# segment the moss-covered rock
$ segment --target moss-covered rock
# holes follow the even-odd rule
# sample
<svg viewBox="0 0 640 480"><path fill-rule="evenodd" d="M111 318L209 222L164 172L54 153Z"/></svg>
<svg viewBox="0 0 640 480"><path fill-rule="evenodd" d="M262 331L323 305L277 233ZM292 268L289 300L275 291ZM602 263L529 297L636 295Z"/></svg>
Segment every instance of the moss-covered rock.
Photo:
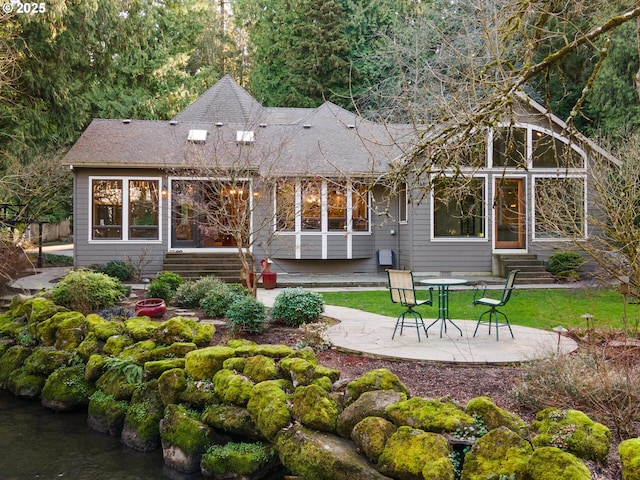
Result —
<svg viewBox="0 0 640 480"><path fill-rule="evenodd" d="M170 319L160 324L159 328L154 333L154 337L158 343L169 345L176 342L192 342L200 347L204 347L210 344L215 332L215 327L211 324L201 324L190 318L178 316Z"/></svg>
<svg viewBox="0 0 640 480"><path fill-rule="evenodd" d="M206 380L194 380L188 378L186 389L178 393L178 403L182 404L190 408L201 410L212 404L216 404L220 403L220 400L214 391L214 386L212 381Z"/></svg>
<svg viewBox="0 0 640 480"><path fill-rule="evenodd" d="M201 418L203 422L216 429L232 435L255 440L265 440L264 436L260 433L246 408L230 405L214 404L207 407L203 413Z"/></svg>
<svg viewBox="0 0 640 480"><path fill-rule="evenodd" d="M289 469L293 474L307 480L388 480L388 478L376 470L373 466L357 449L353 443L334 435L317 432L295 424L281 432L277 437L274 446L283 465Z"/></svg>
<svg viewBox="0 0 640 480"><path fill-rule="evenodd" d="M67 311L64 307L55 304L51 299L41 296L37 296L27 300L22 306L21 310L26 315L28 323L31 329L31 333L35 335L35 329L38 324L52 317L57 313Z"/></svg>
<svg viewBox="0 0 640 480"><path fill-rule="evenodd" d="M85 380L95 383L106 371L106 363L107 357L99 354L94 354L89 357L85 369Z"/></svg>
<svg viewBox="0 0 640 480"><path fill-rule="evenodd" d="M38 324L35 328L36 338L43 346L52 346L56 345L56 348L63 349L75 349L79 344L83 337L79 339L77 331L83 327L85 316L79 312L58 312L48 319ZM60 334L58 336L58 330L60 330Z"/></svg>
<svg viewBox="0 0 640 480"><path fill-rule="evenodd" d="M197 419L192 417L186 407L171 404L165 408L164 416L160 423L160 430L163 452L164 463L178 472L192 473L199 470L201 457L208 447L214 443L221 443L221 437L217 436L211 428Z"/></svg>
<svg viewBox="0 0 640 480"><path fill-rule="evenodd" d="M269 440L273 440L280 430L286 427L290 424L292 419L288 408L288 404L290 397L283 389L284 382L277 380L270 380L255 385L252 390L250 399L247 404L247 408L253 421L264 438Z"/></svg>
<svg viewBox="0 0 640 480"><path fill-rule="evenodd" d="M98 354L101 352L105 342L100 341L94 333L91 332L87 334L86 333L84 338L76 350L76 353L81 357L84 362L87 362L91 356L91 355Z"/></svg>
<svg viewBox="0 0 640 480"><path fill-rule="evenodd" d="M124 322L117 320L109 320L109 321L102 319L104 321L100 322L97 320L102 318L97 315L92 316L91 313L87 318L91 317L93 321L92 325L89 331L94 333L99 340L106 341L111 337L124 335L126 331ZM132 338L130 343L133 343Z"/></svg>
<svg viewBox="0 0 640 480"><path fill-rule="evenodd" d="M640 479L640 438L633 438L622 441L619 445L618 450L621 464L622 474L622 480L635 480Z"/></svg>
<svg viewBox="0 0 640 480"><path fill-rule="evenodd" d="M275 469L279 468L280 464L273 449L268 445L261 443L234 443L230 442L223 445L212 445L202 457L201 468L204 478L230 479L234 478L245 479L251 479L264 478L271 474Z"/></svg>
<svg viewBox="0 0 640 480"><path fill-rule="evenodd" d="M527 435L528 424L515 414L499 407L489 398L485 396L481 396L473 399L468 402L465 409L466 413L472 416L476 416L481 419L487 429L490 430L503 426L508 428L522 436Z"/></svg>
<svg viewBox="0 0 640 480"><path fill-rule="evenodd" d="M160 445L160 438L159 423L164 414L164 406L159 394L157 381L153 380L149 382L141 384L135 391L127 411L121 438L123 443L127 446L136 450L145 452L157 449Z"/></svg>
<svg viewBox="0 0 640 480"><path fill-rule="evenodd" d="M592 476L588 468L576 457L555 447L540 447L535 450L529 460L527 467L527 480L553 480L557 479L568 480L591 480Z"/></svg>
<svg viewBox="0 0 640 480"><path fill-rule="evenodd" d="M113 356L118 356L125 348L134 344L134 340L130 336L122 334L116 334L118 335L113 335L107 338L105 344L103 348L103 353Z"/></svg>
<svg viewBox="0 0 640 480"><path fill-rule="evenodd" d="M7 389L16 396L31 399L35 399L39 397L44 386L47 376L28 372L24 367L13 371L9 377L7 383Z"/></svg>
<svg viewBox="0 0 640 480"><path fill-rule="evenodd" d="M57 350L52 347L36 347L28 358L26 358L24 364L25 372L35 375L39 375L47 377L57 369L69 363L73 357L73 352Z"/></svg>
<svg viewBox="0 0 640 480"><path fill-rule="evenodd" d="M125 320L124 324L125 332L137 342L152 339L155 333L160 327L161 323L151 320L149 317L144 316L140 317L135 317Z"/></svg>
<svg viewBox="0 0 640 480"><path fill-rule="evenodd" d="M56 411L70 411L83 408L87 406L89 402L89 397L93 392L93 388L85 379L85 368L83 364L74 366L60 368L51 374L47 379L41 394L42 405Z"/></svg>
<svg viewBox="0 0 640 480"><path fill-rule="evenodd" d="M131 399L135 391L139 384L130 380L124 372L118 370L106 369L104 373L96 380L95 385L97 389L119 401Z"/></svg>
<svg viewBox="0 0 640 480"><path fill-rule="evenodd" d="M607 427L590 419L586 414L576 410L562 410L554 408L548 408L538 413L532 426L538 433L532 440L535 446L555 446L582 458L605 463L610 447L611 432Z"/></svg>
<svg viewBox="0 0 640 480"><path fill-rule="evenodd" d="M13 371L23 366L24 362L32 353L32 348L19 345L15 345L6 349L6 350L0 359L0 388L6 388L8 380Z"/></svg>
<svg viewBox="0 0 640 480"><path fill-rule="evenodd" d="M385 419L380 417L371 416L365 418L354 426L351 432L351 439L354 443L372 462L377 463L379 458L392 435L397 431L397 427L392 423Z"/></svg>
<svg viewBox="0 0 640 480"><path fill-rule="evenodd" d="M386 412L386 408L399 402L406 401L407 397L404 393L393 390L376 390L372 391L364 392L358 399L346 407L340 414L337 421L337 426L336 430L339 435L347 439L351 438L352 430L357 423L368 417L382 417L390 420Z"/></svg>
<svg viewBox="0 0 640 480"><path fill-rule="evenodd" d="M116 356L119 358L125 360L130 361L139 365L143 365L146 361L150 360L152 356L151 352L156 348L156 343L152 340L142 340L126 347Z"/></svg>
<svg viewBox="0 0 640 480"><path fill-rule="evenodd" d="M177 368L180 369L184 369L185 365L185 358L175 358L173 359L158 360L152 361L148 361L144 363L144 371L145 377L150 378L158 378L163 372Z"/></svg>
<svg viewBox="0 0 640 480"><path fill-rule="evenodd" d="M159 376L158 383L158 388L162 403L166 406L170 404L177 403L177 400L179 393L185 390L187 386L187 381L186 374L183 368L174 368L165 371Z"/></svg>
<svg viewBox="0 0 640 480"><path fill-rule="evenodd" d="M409 426L430 432L441 433L475 427L475 419L460 409L454 403L433 399L428 399L415 397L408 400L396 403L385 408L386 417L395 424L399 426Z"/></svg>
<svg viewBox="0 0 640 480"><path fill-rule="evenodd" d="M262 355L274 358L275 359L281 359L294 354L295 350L291 347L284 345L254 344L248 343L250 344L245 344L235 347L237 357L238 356L249 357L257 355Z"/></svg>
<svg viewBox="0 0 640 480"><path fill-rule="evenodd" d="M231 404L241 406L246 406L251 396L254 385L247 377L236 374L232 370L222 369L216 373L213 379L214 387L214 391L224 404Z"/></svg>
<svg viewBox="0 0 640 480"><path fill-rule="evenodd" d="M246 358L242 357L233 357L226 359L223 363L223 368L229 370L233 371L237 373L243 373L244 371ZM253 356L249 358L254 358Z"/></svg>
<svg viewBox="0 0 640 480"><path fill-rule="evenodd" d="M198 348L195 343L189 342L177 342L167 346L159 346L149 353L148 358L149 361L176 358L184 358L186 354L197 349Z"/></svg>
<svg viewBox="0 0 640 480"><path fill-rule="evenodd" d="M357 400L361 394L367 391L378 390L394 390L405 394L409 399L409 393L406 387L397 376L387 369L383 368L372 370L355 379L347 384L345 392L345 405Z"/></svg>
<svg viewBox="0 0 640 480"><path fill-rule="evenodd" d="M225 360L234 356L236 351L232 348L221 346L212 346L189 352L185 356L185 368L188 376L197 380L212 379L215 374L223 368L223 364Z"/></svg>
<svg viewBox="0 0 640 480"><path fill-rule="evenodd" d="M298 387L295 391L293 397L292 414L295 419L307 427L319 431L335 433L337 419L340 411L335 399L328 394L326 390L316 385Z"/></svg>
<svg viewBox="0 0 640 480"><path fill-rule="evenodd" d="M280 370L285 378L290 379L295 387L311 385L317 380L325 376L330 379L329 384L335 381L339 378L340 374L338 370L327 368L304 358L298 357L291 355L281 360L278 364Z"/></svg>
<svg viewBox="0 0 640 480"><path fill-rule="evenodd" d="M259 383L268 380L274 380L280 378L280 373L273 358L262 355L256 355L256 356L240 359L238 360L243 360L243 369L239 370L252 381L255 383Z"/></svg>
<svg viewBox="0 0 640 480"><path fill-rule="evenodd" d="M533 450L530 443L506 427L500 427L489 432L478 440L465 457L461 476L461 480L485 480L490 474L503 475L508 478L512 475L518 480L522 480L526 478L527 465Z"/></svg>
<svg viewBox="0 0 640 480"><path fill-rule="evenodd" d="M412 428L404 425L398 429L389 439L382 453L378 459L378 468L382 473L393 477L406 479L453 480L454 476L453 464L449 456L451 451L447 440L441 435Z"/></svg>
<svg viewBox="0 0 640 480"><path fill-rule="evenodd" d="M128 401L120 400L116 400L113 396L107 395L100 391L96 391L91 396L89 400L87 422L89 427L99 432L108 434L112 436L120 436L123 428L125 416L129 405Z"/></svg>

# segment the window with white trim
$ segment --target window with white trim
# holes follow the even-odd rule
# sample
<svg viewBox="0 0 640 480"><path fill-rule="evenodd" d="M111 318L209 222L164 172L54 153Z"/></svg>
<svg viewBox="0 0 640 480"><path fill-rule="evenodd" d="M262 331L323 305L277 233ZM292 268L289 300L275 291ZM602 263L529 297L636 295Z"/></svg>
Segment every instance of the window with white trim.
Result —
<svg viewBox="0 0 640 480"><path fill-rule="evenodd" d="M434 197L433 208L433 225L434 237L439 238L451 237L470 238L485 238L485 178L474 178L469 180L464 191L454 186L448 185L451 181L445 176L434 181L433 193ZM450 193L457 192L456 196Z"/></svg>
<svg viewBox="0 0 640 480"><path fill-rule="evenodd" d="M159 240L159 232L160 179L127 178L92 178L91 183L91 240Z"/></svg>
<svg viewBox="0 0 640 480"><path fill-rule="evenodd" d="M572 236L585 237L586 212L585 177L575 176L573 177L534 177L534 239L557 239Z"/></svg>

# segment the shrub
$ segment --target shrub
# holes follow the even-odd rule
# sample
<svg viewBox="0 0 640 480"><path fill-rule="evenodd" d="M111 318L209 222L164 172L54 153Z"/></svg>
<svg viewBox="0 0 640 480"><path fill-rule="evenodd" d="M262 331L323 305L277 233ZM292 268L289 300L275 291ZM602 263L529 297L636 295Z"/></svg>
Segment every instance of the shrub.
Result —
<svg viewBox="0 0 640 480"><path fill-rule="evenodd" d="M586 263L583 257L579 252L569 251L564 252L557 252L551 255L547 264L547 270L555 276L555 277L565 279L579 279L578 270Z"/></svg>
<svg viewBox="0 0 640 480"><path fill-rule="evenodd" d="M252 296L248 295L237 295L227 310L225 314L230 327L232 334L243 333L259 333L263 330L266 317L266 310L264 305Z"/></svg>
<svg viewBox="0 0 640 480"><path fill-rule="evenodd" d="M72 256L56 254L48 253L43 253L42 256L43 262L43 266L48 267L55 267L74 266L74 260Z"/></svg>
<svg viewBox="0 0 640 480"><path fill-rule="evenodd" d="M104 273L112 277L117 278L121 281L126 281L131 279L133 274L133 267L121 260L112 260L107 263L104 267Z"/></svg>
<svg viewBox="0 0 640 480"><path fill-rule="evenodd" d="M200 303L206 315L215 318L219 318L224 316L226 312L237 296L247 296L247 290L239 284L228 284L220 282L212 286Z"/></svg>
<svg viewBox="0 0 640 480"><path fill-rule="evenodd" d="M294 288L285 288L275 299L271 314L274 320L279 321L291 326L299 326L305 323L316 321L324 311L324 300L320 294L312 292L300 287Z"/></svg>
<svg viewBox="0 0 640 480"><path fill-rule="evenodd" d="M198 307L208 292L216 287L217 285L222 283L222 281L214 277L202 277L196 281L188 281L182 284L176 291L172 300L173 304L185 308L193 308Z"/></svg>
<svg viewBox="0 0 640 480"><path fill-rule="evenodd" d="M147 293L147 298L162 298L169 304L178 288L184 283L184 279L179 275L173 272L165 271L161 271L149 285Z"/></svg>
<svg viewBox="0 0 640 480"><path fill-rule="evenodd" d="M53 300L57 303L66 307L86 314L95 311L111 307L120 301L125 297L127 290L119 280L102 273L82 269L67 274L53 289L51 293Z"/></svg>

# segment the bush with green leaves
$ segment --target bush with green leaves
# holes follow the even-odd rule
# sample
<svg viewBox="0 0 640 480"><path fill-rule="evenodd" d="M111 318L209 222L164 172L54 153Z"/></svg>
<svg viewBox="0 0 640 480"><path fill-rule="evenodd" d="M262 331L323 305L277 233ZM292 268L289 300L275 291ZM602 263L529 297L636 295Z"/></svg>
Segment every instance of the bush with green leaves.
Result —
<svg viewBox="0 0 640 480"><path fill-rule="evenodd" d="M51 293L52 299L58 304L85 314L112 307L126 297L127 289L119 280L102 273L81 269L67 274L53 289Z"/></svg>
<svg viewBox="0 0 640 480"><path fill-rule="evenodd" d="M224 317L227 310L233 302L238 296L247 296L248 292L241 284L229 284L221 282L212 286L212 288L206 293L205 297L201 300L200 305L208 317L219 318Z"/></svg>
<svg viewBox="0 0 640 480"><path fill-rule="evenodd" d="M324 300L320 294L307 290L301 287L294 288L286 288L276 296L271 312L272 318L276 321L284 323L288 325L298 327L305 323L314 322L321 316L324 311Z"/></svg>
<svg viewBox="0 0 640 480"><path fill-rule="evenodd" d="M563 279L576 280L579 278L578 270L584 265L585 261L584 257L579 252L571 251L566 251L562 252L557 252L551 255L547 263L547 270L555 276L555 277Z"/></svg>
<svg viewBox="0 0 640 480"><path fill-rule="evenodd" d="M194 281L193 280L187 281L180 286L176 291L171 302L175 305L185 308L194 308L199 307L201 302L205 297L209 291L215 289L218 285L224 283L219 279L212 276L207 276Z"/></svg>
<svg viewBox="0 0 640 480"><path fill-rule="evenodd" d="M146 294L147 298L162 298L167 304L171 301L176 291L185 281L180 275L173 272L165 271L161 271L150 283Z"/></svg>
<svg viewBox="0 0 640 480"><path fill-rule="evenodd" d="M237 295L227 310L225 314L228 323L232 334L249 333L261 333L264 329L266 318L266 309L264 305L251 295Z"/></svg>

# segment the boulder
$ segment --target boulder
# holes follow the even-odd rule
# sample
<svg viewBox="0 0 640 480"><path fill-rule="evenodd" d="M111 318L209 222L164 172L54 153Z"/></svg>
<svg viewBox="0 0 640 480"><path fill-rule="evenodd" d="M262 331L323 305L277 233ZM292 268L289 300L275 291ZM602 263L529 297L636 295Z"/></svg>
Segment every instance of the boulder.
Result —
<svg viewBox="0 0 640 480"><path fill-rule="evenodd" d="M263 478L271 478L275 470L282 468L280 463L274 451L269 445L261 443L236 443L230 442L223 445L214 445L203 455L201 463L201 470L204 477L220 480L257 480Z"/></svg>
<svg viewBox="0 0 640 480"><path fill-rule="evenodd" d="M269 440L273 440L279 432L290 424L292 419L289 411L288 404L290 400L290 396L284 390L285 383L281 380L270 380L255 385L251 393L251 397L246 405L253 421L263 437Z"/></svg>
<svg viewBox="0 0 640 480"><path fill-rule="evenodd" d="M588 416L578 410L562 410L554 408L548 408L538 413L531 425L538 433L532 440L536 447L545 446L555 446L584 459L593 460L605 463L609 451L611 435L610 430L604 425L591 420Z"/></svg>
<svg viewBox="0 0 640 480"><path fill-rule="evenodd" d="M158 329L154 333L154 339L159 343L167 345L177 342L192 342L201 348L209 345L215 332L215 327L211 324L201 324L190 318L179 316L170 319L160 324Z"/></svg>
<svg viewBox="0 0 640 480"><path fill-rule="evenodd" d="M94 333L99 340L106 341L111 337L122 335L124 335L126 331L124 322L117 320L112 320L108 321L97 315L93 314L89 314L86 318L91 319L91 323L88 324L88 331Z"/></svg>
<svg viewBox="0 0 640 480"><path fill-rule="evenodd" d="M16 396L31 399L36 399L40 396L47 378L47 375L36 374L29 372L25 367L14 370L9 377L7 383L7 389Z"/></svg>
<svg viewBox="0 0 640 480"><path fill-rule="evenodd" d="M292 414L295 419L305 426L318 431L335 433L337 420L339 413L339 408L334 398L329 395L326 390L317 385L299 386L295 391L293 397Z"/></svg>
<svg viewBox="0 0 640 480"><path fill-rule="evenodd" d="M96 431L118 437L121 435L127 410L128 410L129 402L122 400L116 400L112 395L107 395L100 391L96 391L89 399L87 423L89 427Z"/></svg>
<svg viewBox="0 0 640 480"><path fill-rule="evenodd" d="M25 361L32 353L32 348L19 345L15 345L6 349L0 360L0 388L6 388L8 380L13 371L22 367Z"/></svg>
<svg viewBox="0 0 640 480"><path fill-rule="evenodd" d="M535 450L530 458L526 468L527 474L527 480L546 480L551 479L574 480L591 480L591 474L587 467L576 457L555 447L540 447Z"/></svg>
<svg viewBox="0 0 640 480"><path fill-rule="evenodd" d="M409 398L409 393L406 387L397 376L387 369L383 368L372 370L355 379L347 384L345 391L345 406L358 399L361 394L367 391L378 390L392 390L403 393Z"/></svg>
<svg viewBox="0 0 640 480"><path fill-rule="evenodd" d="M162 401L165 407L170 404L177 403L177 400L179 393L185 390L187 386L187 380L185 372L183 368L175 368L166 371L161 374L158 380L158 390Z"/></svg>
<svg viewBox="0 0 640 480"><path fill-rule="evenodd" d="M123 444L135 450L145 452L157 449L160 445L160 438L159 423L164 414L164 407L158 391L157 381L153 380L137 387L134 393L126 413L125 420L121 437Z"/></svg>
<svg viewBox="0 0 640 480"><path fill-rule="evenodd" d="M152 361L148 361L144 363L144 373L147 378L157 378L166 371L178 368L179 369L184 369L185 365L185 358L175 358L173 359L169 359Z"/></svg>
<svg viewBox="0 0 640 480"><path fill-rule="evenodd" d="M84 365L78 365L76 366L59 368L48 377L41 393L41 401L42 405L55 411L64 412L85 408L89 402L89 397L93 392L93 388L85 379L85 369Z"/></svg>
<svg viewBox="0 0 640 480"><path fill-rule="evenodd" d="M231 404L239 406L246 406L251 397L254 386L253 382L243 375L239 375L230 370L222 369L216 373L213 378L214 390L215 394L226 404Z"/></svg>
<svg viewBox="0 0 640 480"><path fill-rule="evenodd" d="M25 372L36 375L41 375L47 377L57 369L69 363L73 357L73 353L65 350L57 350L52 347L36 347L33 350L31 355L25 360L24 364Z"/></svg>
<svg viewBox="0 0 640 480"><path fill-rule="evenodd" d="M220 400L214 391L214 386L212 381L208 381L187 379L186 389L178 393L178 402L192 408L202 410L208 406L208 405L220 403Z"/></svg>
<svg viewBox="0 0 640 480"><path fill-rule="evenodd" d="M352 429L358 423L367 417L375 416L389 419L386 413L386 407L408 399L404 393L393 390L366 391L355 401L346 407L340 414L337 421L337 433L344 438L351 438Z"/></svg>
<svg viewBox="0 0 640 480"><path fill-rule="evenodd" d="M399 402L389 406L385 409L386 417L398 426L409 426L430 432L440 433L475 428L476 424L474 418L464 412L451 402L434 399L428 399L419 397L415 397L408 400Z"/></svg>
<svg viewBox="0 0 640 480"><path fill-rule="evenodd" d="M37 324L35 328L36 339L44 346L55 346L59 349L73 350L78 346L84 337L82 328L84 323L85 318L83 314L79 312L58 312L48 319Z"/></svg>
<svg viewBox="0 0 640 480"><path fill-rule="evenodd" d="M315 361L291 355L281 360L278 365L284 376L293 382L294 387L310 385L324 377L330 379L323 384L330 388L331 384L339 379L340 371L333 369L329 369L320 365Z"/></svg>
<svg viewBox="0 0 640 480"><path fill-rule="evenodd" d="M151 320L149 317L143 316L139 317L135 317L128 319L124 322L125 333L136 341L148 340L152 338L160 326L159 322Z"/></svg>
<svg viewBox="0 0 640 480"><path fill-rule="evenodd" d="M203 413L201 418L203 422L217 430L225 432L233 435L256 440L266 440L259 431L246 408L229 405L214 404L207 407Z"/></svg>
<svg viewBox="0 0 640 480"><path fill-rule="evenodd" d="M524 480L526 474L529 457L533 454L533 449L530 443L506 427L500 427L489 432L478 440L471 448L469 452L465 455L461 480L484 480L492 474L496 476L503 475L507 477L512 474L516 480Z"/></svg>
<svg viewBox="0 0 640 480"><path fill-rule="evenodd" d="M106 369L106 363L107 357L99 354L94 354L89 357L85 369L85 379L89 382L95 382L105 373Z"/></svg>
<svg viewBox="0 0 640 480"><path fill-rule="evenodd" d="M446 438L441 435L416 429L406 426L402 426L390 437L378 459L378 467L381 472L394 478L424 480L454 480L454 471L453 464L450 458L451 449Z"/></svg>
<svg viewBox="0 0 640 480"><path fill-rule="evenodd" d="M113 335L107 338L105 344L103 348L103 353L109 355L114 356L118 356L125 348L134 344L134 340L130 336L122 334L116 334L118 335Z"/></svg>
<svg viewBox="0 0 640 480"><path fill-rule="evenodd" d="M188 376L197 380L212 379L215 374L220 370L222 370L224 361L229 358L235 356L235 349L223 346L214 346L192 351L185 355L185 368Z"/></svg>
<svg viewBox="0 0 640 480"><path fill-rule="evenodd" d="M97 354L101 352L105 342L99 340L95 333L91 332L86 334L83 341L80 344L76 350L76 353L81 357L84 362L87 362L92 355Z"/></svg>
<svg viewBox="0 0 640 480"><path fill-rule="evenodd" d="M371 416L365 418L354 426L351 432L351 439L354 443L372 462L377 463L388 441L398 428L395 425L384 418Z"/></svg>
<svg viewBox="0 0 640 480"><path fill-rule="evenodd" d="M334 435L314 431L299 425L295 424L289 428L280 432L277 436L274 446L282 463L286 467L294 474L306 480L319 480L323 479L342 480L380 480L389 478L382 474L363 456L359 452L353 443Z"/></svg>
<svg viewBox="0 0 640 480"><path fill-rule="evenodd" d="M469 401L466 406L465 411L468 415L479 417L488 431L502 426L506 427L522 436L528 436L528 424L515 414L499 407L489 398L485 396L480 396Z"/></svg>
<svg viewBox="0 0 640 480"><path fill-rule="evenodd" d="M619 445L618 450L621 464L622 474L622 480L636 480L640 478L640 438L633 438L622 441Z"/></svg>
<svg viewBox="0 0 640 480"><path fill-rule="evenodd" d="M236 356L249 357L257 355L262 355L274 358L275 359L281 359L295 353L295 350L291 347L284 345L256 344L253 342L245 342L235 347ZM231 345L230 341L227 345Z"/></svg>
<svg viewBox="0 0 640 480"><path fill-rule="evenodd" d="M275 361L272 357L268 357L263 355L255 355L255 356L244 358L239 358L238 360L242 361L242 369L238 370L255 383L259 383L263 381L281 378L280 372L276 365Z"/></svg>

